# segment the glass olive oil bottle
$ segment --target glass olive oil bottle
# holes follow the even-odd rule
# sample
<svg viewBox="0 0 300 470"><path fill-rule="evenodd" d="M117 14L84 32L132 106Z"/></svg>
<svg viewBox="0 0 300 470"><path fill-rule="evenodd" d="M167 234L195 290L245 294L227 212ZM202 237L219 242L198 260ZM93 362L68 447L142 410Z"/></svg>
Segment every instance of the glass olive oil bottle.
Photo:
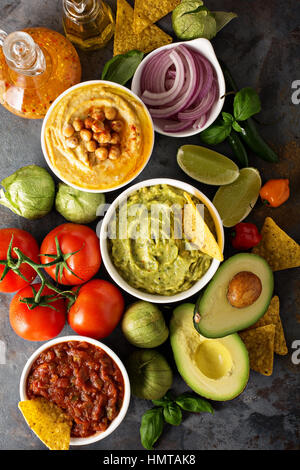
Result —
<svg viewBox="0 0 300 470"><path fill-rule="evenodd" d="M77 53L71 42L58 32L42 27L33 27L8 34L0 29L0 103L11 112L24 118L35 119L43 118L53 101L66 89L80 82L81 76L81 64Z"/></svg>
<svg viewBox="0 0 300 470"><path fill-rule="evenodd" d="M94 50L102 48L106 45L113 35L115 27L115 19L111 8L103 0L63 0L63 25L66 36L70 41L83 50Z"/></svg>

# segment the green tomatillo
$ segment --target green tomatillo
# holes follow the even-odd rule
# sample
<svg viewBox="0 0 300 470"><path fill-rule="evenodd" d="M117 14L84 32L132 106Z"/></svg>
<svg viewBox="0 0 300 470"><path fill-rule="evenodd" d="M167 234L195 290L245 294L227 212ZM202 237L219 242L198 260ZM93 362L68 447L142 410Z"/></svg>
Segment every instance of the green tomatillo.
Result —
<svg viewBox="0 0 300 470"><path fill-rule="evenodd" d="M132 353L127 362L127 369L130 380L132 392L136 397L152 400L159 399L165 395L168 389L172 386L173 378L173 373L168 363L162 354L155 350L151 349L147 349L145 350L138 350Z"/></svg>

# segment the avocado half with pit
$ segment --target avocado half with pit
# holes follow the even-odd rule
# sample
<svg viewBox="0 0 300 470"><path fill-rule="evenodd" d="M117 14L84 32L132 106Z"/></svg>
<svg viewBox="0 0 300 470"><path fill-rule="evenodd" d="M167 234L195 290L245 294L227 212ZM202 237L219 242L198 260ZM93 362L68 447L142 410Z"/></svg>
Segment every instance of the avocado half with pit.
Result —
<svg viewBox="0 0 300 470"><path fill-rule="evenodd" d="M194 318L194 326L199 333L208 338L219 338L247 328L256 322L267 310L272 297L274 285L273 273L267 262L261 257L257 255L248 253L241 253L231 257L223 263L206 289L203 294L199 297L195 307Z"/></svg>
<svg viewBox="0 0 300 470"><path fill-rule="evenodd" d="M170 325L170 339L174 357L178 371L189 387L198 394L209 399L220 401L224 401L232 399L239 395L244 389L248 381L249 375L249 361L247 349L238 334L234 334L218 339L208 339L199 334L194 327L193 322L194 304L186 303L178 307L174 310Z"/></svg>

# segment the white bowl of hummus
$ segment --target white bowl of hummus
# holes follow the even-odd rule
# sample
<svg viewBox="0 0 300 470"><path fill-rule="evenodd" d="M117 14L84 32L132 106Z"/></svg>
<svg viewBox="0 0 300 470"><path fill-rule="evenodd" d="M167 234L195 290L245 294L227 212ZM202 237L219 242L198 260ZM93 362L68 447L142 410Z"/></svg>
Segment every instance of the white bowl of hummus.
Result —
<svg viewBox="0 0 300 470"><path fill-rule="evenodd" d="M102 222L100 232L100 244L103 262L108 272L112 278L120 287L133 296L149 302L161 303L182 301L200 291L212 278L219 266L220 261L204 253L191 244L181 230L182 224L182 214L181 210L187 203L184 194L189 194L196 204L203 208L204 219L215 239L221 254L224 247L224 234L222 222L217 211L211 202L204 194L194 187L188 184L177 180L165 178L157 178L138 183L124 191L110 206Z"/></svg>
<svg viewBox="0 0 300 470"><path fill-rule="evenodd" d="M43 153L47 163L55 175L65 183L77 189L89 192L106 192L117 189L129 183L138 176L148 162L152 153L154 142L154 131L152 119L145 105L132 91L121 85L103 80L95 80L81 83L74 86L65 91L53 102L44 119L41 134L41 142Z"/></svg>

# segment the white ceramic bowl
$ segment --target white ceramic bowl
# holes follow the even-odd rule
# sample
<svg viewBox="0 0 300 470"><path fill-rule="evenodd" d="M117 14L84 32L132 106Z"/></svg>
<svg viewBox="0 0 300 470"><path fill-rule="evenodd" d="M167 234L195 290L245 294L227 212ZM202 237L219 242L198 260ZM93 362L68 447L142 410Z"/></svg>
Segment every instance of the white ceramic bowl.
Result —
<svg viewBox="0 0 300 470"><path fill-rule="evenodd" d="M84 341L102 349L110 356L120 369L124 380L124 397L122 406L119 413L106 430L85 438L80 438L72 437L70 441L70 445L77 446L87 445L102 440L114 431L120 424L124 418L127 412L130 400L130 384L127 372L122 362L116 354L106 345L94 339L82 336L70 335L71 336L58 337L47 342L37 349L29 358L25 365L21 375L19 388L21 401L28 399L26 392L26 388L27 378L32 365L39 355L42 352L56 344L69 341Z"/></svg>
<svg viewBox="0 0 300 470"><path fill-rule="evenodd" d="M210 115L205 125L200 129L191 128L179 132L173 133L164 131L159 125L155 119L154 122L154 130L161 134L173 137L188 137L200 133L212 124L216 119L220 113L224 104L224 98L222 98L225 93L225 82L222 70L219 63L212 45L210 41L204 38L199 38L193 40L173 43L159 48L148 54L138 67L134 75L132 82L131 89L136 95L141 96L140 82L143 69L148 61L156 54L161 51L173 48L181 44L187 45L199 52L210 62L215 70L218 82L219 92L219 97L216 101L211 109Z"/></svg>
<svg viewBox="0 0 300 470"><path fill-rule="evenodd" d="M52 104L48 110L43 121L41 132L41 145L44 157L48 165L54 174L62 181L68 185L76 189L87 192L96 193L105 193L116 190L128 184L136 178L140 174L147 164L152 154L155 139L153 121L151 116L147 108L140 98L131 90L121 85L116 83L103 80L92 80L77 84L71 87L59 95L56 99ZM77 185L73 184L63 177L61 175L58 171L52 164L48 156L48 155L45 143L45 128L49 117L52 111L60 100L67 94L74 90L74 89L92 85L95 84L103 84L107 84L118 89L124 90L136 100L141 103L145 112L149 119L149 122L152 127L152 141L151 150L145 161L143 165L137 173L131 178L119 185L111 188L99 190L97 189L89 189L83 188Z"/></svg>
<svg viewBox="0 0 300 470"><path fill-rule="evenodd" d="M121 193L110 206L102 222L100 232L100 246L103 262L108 272L114 281L124 290L133 296L146 301L157 303L166 303L182 301L195 294L201 290L212 278L219 266L220 262L214 258L207 272L189 289L171 296L167 296L147 293L130 286L121 276L118 272L111 259L109 251L107 233L108 225L117 207L133 193L143 187L151 186L161 184L167 184L183 190L193 195L206 205L213 219L216 228L218 244L223 252L224 246L224 234L222 222L216 209L212 203L204 194L194 187L186 183L177 180L165 178L157 178L137 183Z"/></svg>

